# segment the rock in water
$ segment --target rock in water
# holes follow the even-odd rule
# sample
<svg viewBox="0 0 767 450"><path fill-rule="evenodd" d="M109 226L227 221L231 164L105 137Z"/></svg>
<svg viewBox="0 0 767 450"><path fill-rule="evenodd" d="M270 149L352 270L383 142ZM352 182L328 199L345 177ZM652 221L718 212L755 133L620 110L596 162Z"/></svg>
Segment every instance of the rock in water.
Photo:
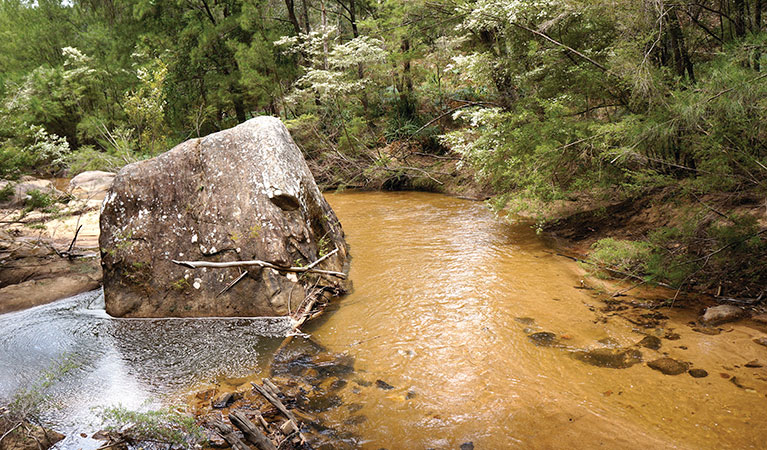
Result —
<svg viewBox="0 0 767 450"><path fill-rule="evenodd" d="M664 357L647 363L648 366L653 369L661 372L667 375L677 375L686 372L689 366L687 363L678 361L668 357Z"/></svg>
<svg viewBox="0 0 767 450"><path fill-rule="evenodd" d="M741 308L733 305L717 305L719 306L708 307L705 311L701 318L701 322L708 325L717 325L738 320L742 318L746 315L745 311Z"/></svg>
<svg viewBox="0 0 767 450"><path fill-rule="evenodd" d="M577 359L588 364L600 367L622 369L630 367L642 361L642 354L639 350L633 349L609 348L598 348L590 350L573 352L573 356Z"/></svg>
<svg viewBox="0 0 767 450"><path fill-rule="evenodd" d="M347 248L340 223L319 190L300 151L279 118L259 117L227 130L185 142L158 157L128 165L119 172L102 205L100 241L106 309L110 315L124 317L203 316L276 316L294 312L320 276L316 274L301 275L267 268L250 267L248 275L226 292L221 292L242 273L240 268L215 269L211 268L193 269L174 264L172 260L223 262L227 261L260 260L280 266L305 266L337 247L339 251L316 268L344 272L347 268ZM317 285L338 292L347 288L341 279L323 274Z"/></svg>
<svg viewBox="0 0 767 450"><path fill-rule="evenodd" d="M642 340L638 342L638 345L646 348L654 350L658 350L661 348L662 344L661 340L657 336L646 335Z"/></svg>

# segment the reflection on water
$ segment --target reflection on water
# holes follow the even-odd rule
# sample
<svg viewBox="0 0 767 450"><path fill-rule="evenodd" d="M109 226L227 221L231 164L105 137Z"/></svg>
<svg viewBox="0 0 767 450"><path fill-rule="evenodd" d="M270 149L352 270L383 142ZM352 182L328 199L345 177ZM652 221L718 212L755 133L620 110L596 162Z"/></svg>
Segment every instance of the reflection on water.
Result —
<svg viewBox="0 0 767 450"><path fill-rule="evenodd" d="M66 361L71 361L77 368L64 374L62 381L52 388L52 403L61 406L52 411L49 420L70 436L61 448L80 448L76 434L81 430L92 432L97 425L94 407L120 404L133 409L147 408L172 399L174 394L192 384L221 377L245 375L256 369L261 362L261 355L271 354L290 328L288 320L277 318L247 319L113 319L104 313L103 296L99 290L20 312L0 316L0 362L0 401L6 401L19 389L34 386L41 375Z"/></svg>

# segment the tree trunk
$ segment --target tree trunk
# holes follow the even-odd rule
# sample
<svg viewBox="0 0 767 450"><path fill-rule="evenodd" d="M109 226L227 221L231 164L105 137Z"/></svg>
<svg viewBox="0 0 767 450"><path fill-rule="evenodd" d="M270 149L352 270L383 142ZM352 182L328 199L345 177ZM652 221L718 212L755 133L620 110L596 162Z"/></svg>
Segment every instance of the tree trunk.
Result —
<svg viewBox="0 0 767 450"><path fill-rule="evenodd" d="M762 0L755 0L754 17L754 33L758 33L761 31L762 15L762 10L763 6L762 4ZM761 52L757 49L754 56L754 68L758 73L760 70L760 66Z"/></svg>
<svg viewBox="0 0 767 450"><path fill-rule="evenodd" d="M305 33L308 34L311 32L311 27L309 19L309 15L308 2L307 0L302 0L303 17L304 21L305 29Z"/></svg>
<svg viewBox="0 0 767 450"><path fill-rule="evenodd" d="M324 35L327 31L328 24L327 19L326 0L321 0L321 18L322 32ZM323 39L323 69L326 70L328 69L328 58L329 48L327 37L326 35Z"/></svg>
<svg viewBox="0 0 767 450"><path fill-rule="evenodd" d="M735 32L737 37L741 38L745 36L746 32L746 9L745 0L734 0L735 10Z"/></svg>
<svg viewBox="0 0 767 450"><path fill-rule="evenodd" d="M301 33L301 28L295 13L294 0L285 0L285 3L288 14L289 21L290 21L294 28L295 32L297 35Z"/></svg>
<svg viewBox="0 0 767 450"><path fill-rule="evenodd" d="M349 6L348 10L352 31L353 37L355 38L359 37L359 32L357 24L356 11L356 7L355 0L349 0ZM367 96L365 91L363 90L361 94L361 100L363 107L364 114L367 116L368 106L368 101ZM364 67L361 62L357 64L357 71L358 79L361 80L364 78Z"/></svg>
<svg viewBox="0 0 767 450"><path fill-rule="evenodd" d="M674 58L674 62L677 73L680 77L684 77L686 72L690 81L695 82L695 78L692 63L689 57L676 8L673 8L668 15L669 34Z"/></svg>

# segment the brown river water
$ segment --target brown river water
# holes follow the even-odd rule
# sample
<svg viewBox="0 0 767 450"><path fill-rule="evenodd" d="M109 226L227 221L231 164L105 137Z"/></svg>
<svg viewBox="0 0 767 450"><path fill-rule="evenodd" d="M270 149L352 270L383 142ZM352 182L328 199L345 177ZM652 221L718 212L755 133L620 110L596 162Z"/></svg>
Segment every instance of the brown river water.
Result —
<svg viewBox="0 0 767 450"><path fill-rule="evenodd" d="M349 193L326 195L344 227L353 256L351 275L355 290L304 331L329 351L354 356L356 373L365 383L350 383L338 393L345 404L355 404L365 421L353 421L362 448L456 448L469 441L478 449L519 448L633 448L637 447L700 448L766 448L767 436L767 370L742 366L755 358L767 363L767 350L751 341L764 332L746 325L725 326L725 332L715 337L693 332L687 322L696 318L692 312L662 310L670 318L661 329L640 329L624 319L597 314L602 305L593 291L581 289L582 271L571 261L555 254L527 224L508 224L494 216L483 204L427 193ZM679 340L662 339L659 351L641 348L645 362L667 355L707 370L710 376L697 379L685 374L667 376L640 363L624 369L593 366L572 358L574 350L633 346L647 334L662 336L677 332ZM563 347L536 346L527 335L540 330L559 334ZM328 424L348 427L350 411L341 405L326 412L323 418ZM375 384L380 379L395 389L383 390ZM738 386L721 374L736 376Z"/></svg>
<svg viewBox="0 0 767 450"><path fill-rule="evenodd" d="M604 305L595 291L581 288L582 270L570 260L557 255L527 224L510 224L494 216L483 204L434 194L352 192L326 195L344 227L353 258L351 268L354 292L329 306L327 312L303 330L329 352L353 357L354 370L334 393L336 402L319 416L324 424L354 434L353 446L369 449L456 449L469 441L478 449L523 448L767 448L767 368L744 366L755 359L767 365L767 348L753 343L753 338L767 334L767 328L747 321L723 325L720 335L696 333L689 324L699 311L660 309L669 319L652 328L639 327L620 317L601 311ZM7 397L65 354L85 360L56 392L56 400L62 407L49 417L73 437L59 448L97 447L98 443L77 441L77 434L94 431L92 407L112 403L138 408L183 400L209 385L247 390L249 381L269 375L269 363L290 324L276 319L119 320L105 315L102 297L96 292L0 317L0 399ZM633 346L648 334L662 338L659 351L638 347L644 362L622 369L593 366L573 357L580 350ZM709 371L706 378L665 375L648 367L645 363L666 355ZM529 336L537 331L555 333L558 346L538 346ZM664 338L677 333L680 339Z"/></svg>

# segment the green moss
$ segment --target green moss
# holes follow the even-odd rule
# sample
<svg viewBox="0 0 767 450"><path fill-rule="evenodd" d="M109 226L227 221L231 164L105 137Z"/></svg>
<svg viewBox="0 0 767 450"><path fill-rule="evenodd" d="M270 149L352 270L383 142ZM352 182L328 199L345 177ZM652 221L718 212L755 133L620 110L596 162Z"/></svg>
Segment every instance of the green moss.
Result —
<svg viewBox="0 0 767 450"><path fill-rule="evenodd" d="M171 288L177 291L182 291L186 289L190 286L188 282L185 278L182 277L172 283L171 284Z"/></svg>

